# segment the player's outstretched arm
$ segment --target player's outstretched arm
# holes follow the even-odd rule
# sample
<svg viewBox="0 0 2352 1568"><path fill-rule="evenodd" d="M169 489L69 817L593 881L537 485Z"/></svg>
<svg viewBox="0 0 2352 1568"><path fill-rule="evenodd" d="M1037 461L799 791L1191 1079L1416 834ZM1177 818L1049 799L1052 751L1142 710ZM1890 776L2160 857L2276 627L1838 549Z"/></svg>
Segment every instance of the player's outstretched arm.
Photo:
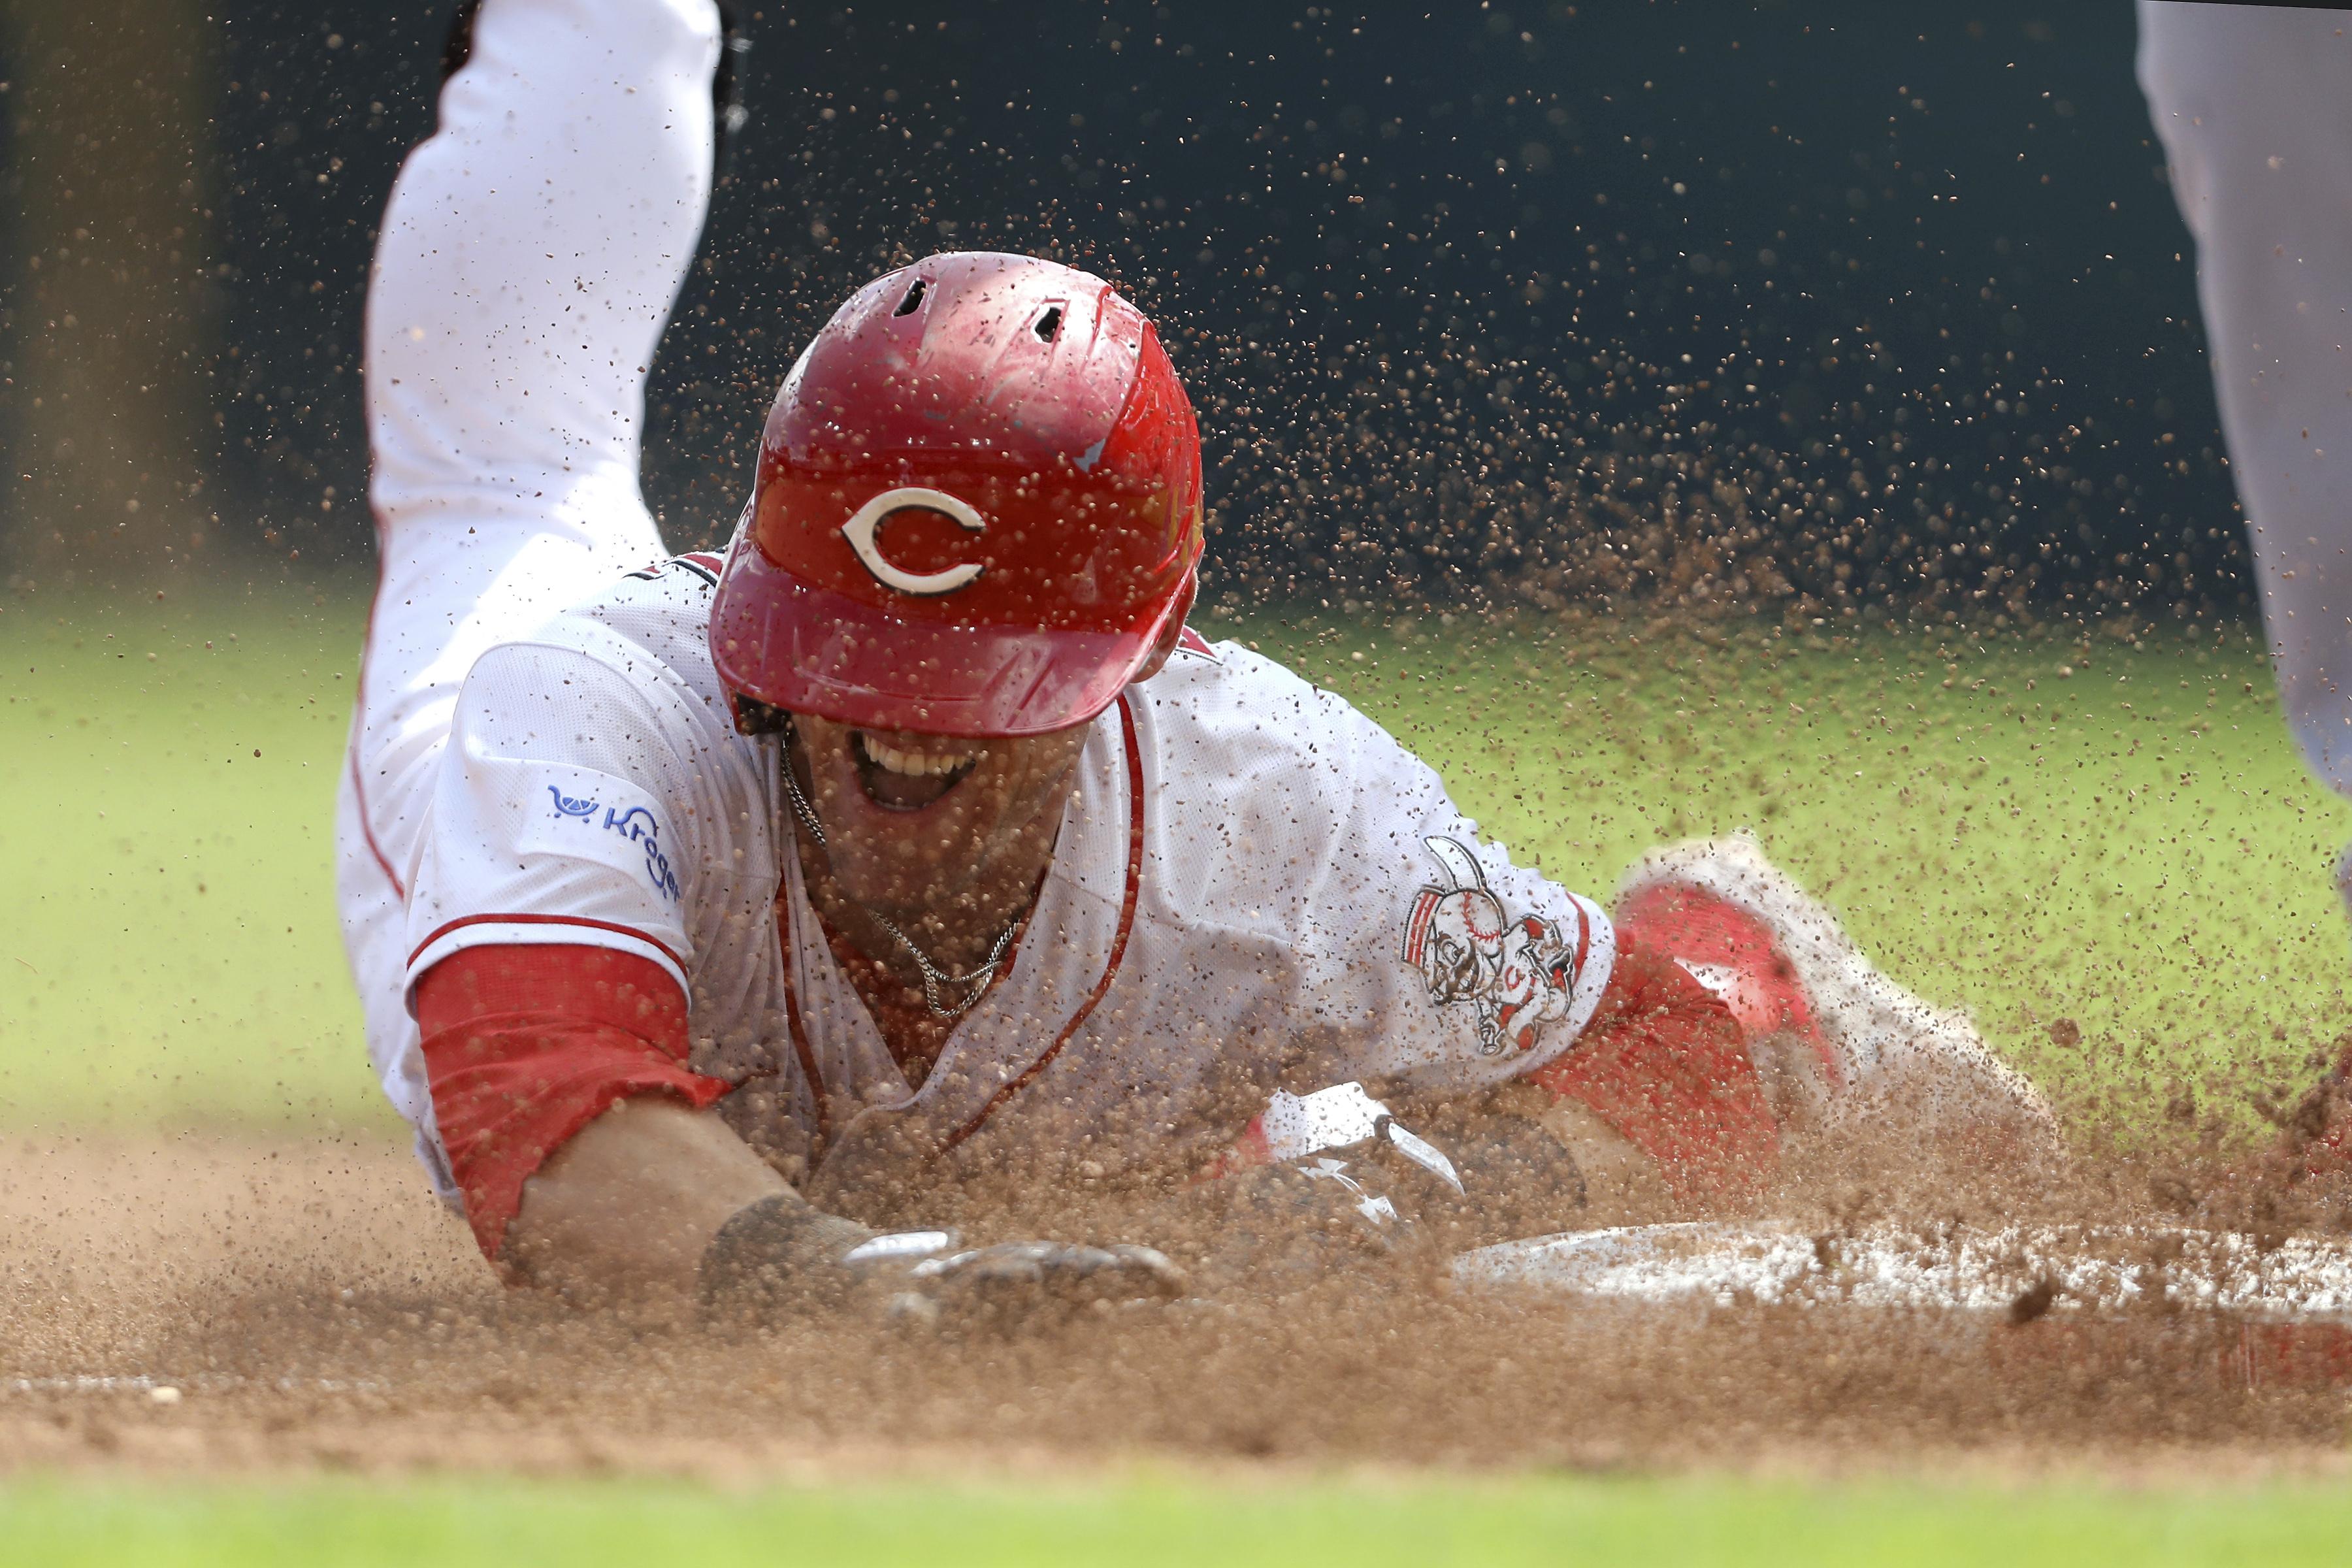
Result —
<svg viewBox="0 0 2352 1568"><path fill-rule="evenodd" d="M587 1300L614 1299L689 1304L696 1298L703 1258L726 1223L749 1206L783 1194L809 1214L814 1233L834 1227L845 1237L835 1250L845 1253L868 1232L809 1208L718 1116L662 1097L621 1100L556 1151L524 1184L520 1207L508 1230L502 1257L510 1268L534 1283Z"/></svg>
<svg viewBox="0 0 2352 1568"><path fill-rule="evenodd" d="M1005 1311L1015 1321L1040 1308L1094 1300L1164 1298L1181 1292L1184 1278L1162 1254L1140 1247L1023 1242L964 1250L947 1231L883 1233L816 1208L786 1185L719 1117L663 1098L623 1100L558 1150L525 1184L520 1210L507 1233L505 1259L531 1281L583 1301L619 1301L759 1320L846 1309L924 1317L982 1308Z"/></svg>
<svg viewBox="0 0 2352 1568"><path fill-rule="evenodd" d="M535 1282L583 1300L697 1307L718 1317L759 1320L845 1310L924 1318L992 1310L1017 1322L1037 1310L1094 1301L1167 1298L1181 1293L1185 1278L1165 1256L1146 1247L1029 1241L962 1250L947 1231L883 1233L816 1208L791 1189L717 1117L670 1100L623 1100L560 1149L525 1184L521 1209L507 1233L508 1261Z"/></svg>
<svg viewBox="0 0 2352 1568"><path fill-rule="evenodd" d="M719 14L711 0L486 0L473 17L470 57L440 94L437 130L405 159L386 209L367 286L365 390L380 577L354 691L358 701L337 825L344 934L366 1010L370 1055L394 1106L436 1144L416 1058L419 1038L400 994L405 907L431 836L429 804L458 685L481 655L663 552L638 484L645 379L675 294L692 258L710 184L712 68L720 49Z"/></svg>

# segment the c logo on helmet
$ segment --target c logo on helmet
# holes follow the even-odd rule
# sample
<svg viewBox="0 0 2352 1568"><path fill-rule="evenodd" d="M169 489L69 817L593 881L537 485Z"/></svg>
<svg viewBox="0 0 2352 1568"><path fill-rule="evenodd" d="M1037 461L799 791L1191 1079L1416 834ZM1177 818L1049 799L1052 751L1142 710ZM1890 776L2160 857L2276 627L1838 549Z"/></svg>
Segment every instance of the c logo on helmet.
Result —
<svg viewBox="0 0 2352 1568"><path fill-rule="evenodd" d="M980 563L966 563L931 574L911 574L891 563L881 552L876 534L883 519L901 509L917 508L943 513L969 532L984 532L987 523L972 507L950 494L928 488L904 487L883 491L864 503L839 530L864 567L882 584L909 595L935 596L956 592L979 578L984 568Z"/></svg>

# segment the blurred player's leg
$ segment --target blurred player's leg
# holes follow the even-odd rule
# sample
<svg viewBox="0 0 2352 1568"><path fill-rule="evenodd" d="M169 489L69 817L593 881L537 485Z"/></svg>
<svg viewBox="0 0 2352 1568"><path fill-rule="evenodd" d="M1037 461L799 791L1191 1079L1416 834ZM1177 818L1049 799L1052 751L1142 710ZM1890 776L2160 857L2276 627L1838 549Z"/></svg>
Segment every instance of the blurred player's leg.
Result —
<svg viewBox="0 0 2352 1568"><path fill-rule="evenodd" d="M2283 705L2310 765L2337 792L2352 796L2352 11L2142 2L2138 74L2172 167L2175 195L2198 247L2200 291L2222 423L2250 531Z"/></svg>
<svg viewBox="0 0 2352 1568"><path fill-rule="evenodd" d="M404 903L425 801L459 684L479 653L662 550L638 487L645 374L698 240L711 183L713 118L710 81L720 41L714 0L487 0L475 19L470 54L441 94L439 130L405 162L385 214L366 303L366 387L381 573L338 811L339 900L374 1067L445 1188L414 1026L403 1001Z"/></svg>

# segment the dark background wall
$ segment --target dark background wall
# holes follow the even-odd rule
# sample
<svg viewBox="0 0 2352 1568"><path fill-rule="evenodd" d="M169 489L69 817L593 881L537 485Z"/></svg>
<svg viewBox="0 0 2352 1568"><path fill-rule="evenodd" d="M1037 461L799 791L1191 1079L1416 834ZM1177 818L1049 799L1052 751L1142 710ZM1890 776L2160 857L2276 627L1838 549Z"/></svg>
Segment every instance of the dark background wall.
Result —
<svg viewBox="0 0 2352 1568"><path fill-rule="evenodd" d="M647 489L675 544L707 543L732 519L766 403L794 353L844 293L881 268L936 248L1034 248L1107 273L1155 314L1201 408L1211 463L1213 606L1299 595L1383 603L1675 601L1829 616L2210 612L2243 605L2242 550L2195 319L2192 264L2132 72L2129 6L1465 4L1429 8L967 2L754 7L746 74L751 116L655 375ZM203 484L151 526L205 569L354 560L366 551L358 321L373 225L404 148L429 132L445 10L394 1L391 8L247 4L195 22L186 163L198 208L169 273L190 296L171 395L203 414L159 464ZM127 535L112 511L75 530L89 481L46 452L28 403L58 343L29 257L74 246L72 214L2 243L0 440L7 441L0 556L16 576L85 574ZM79 45L37 17L16 25L0 73L21 83ZM9 180L23 186L28 94L10 92ZM44 109L56 157L75 156L70 102Z"/></svg>

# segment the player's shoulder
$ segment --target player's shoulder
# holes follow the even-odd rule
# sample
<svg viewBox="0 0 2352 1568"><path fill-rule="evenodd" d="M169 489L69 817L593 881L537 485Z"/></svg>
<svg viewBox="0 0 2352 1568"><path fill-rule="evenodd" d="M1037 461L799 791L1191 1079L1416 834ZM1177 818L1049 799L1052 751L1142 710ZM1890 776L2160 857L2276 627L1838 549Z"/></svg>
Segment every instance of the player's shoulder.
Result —
<svg viewBox="0 0 2352 1568"><path fill-rule="evenodd" d="M1277 660L1234 639L1211 644L1188 626L1165 668L1141 689L1156 704L1184 710L1205 720L1295 719L1348 712L1345 700L1315 685Z"/></svg>
<svg viewBox="0 0 2352 1568"><path fill-rule="evenodd" d="M489 647L474 665L467 687L482 700L500 690L538 709L562 698L595 702L625 696L632 711L674 712L691 721L727 711L708 644L709 607L720 564L716 557L699 553L674 557L631 569L545 619L528 632Z"/></svg>
<svg viewBox="0 0 2352 1568"><path fill-rule="evenodd" d="M1255 752L1286 752L1337 763L1343 756L1361 719L1344 699L1308 681L1284 664L1234 640L1209 643L1189 627L1165 668L1139 689L1153 723L1171 749L1241 747Z"/></svg>
<svg viewBox="0 0 2352 1568"><path fill-rule="evenodd" d="M656 667L698 688L716 680L709 649L709 616L721 563L717 555L697 552L659 560L618 574L600 588L558 612L534 632L530 640L573 647L638 672Z"/></svg>
<svg viewBox="0 0 2352 1568"><path fill-rule="evenodd" d="M1368 825L1362 785L1384 737L1344 700L1255 649L1229 641L1179 649L1164 668L1130 698L1144 741L1151 803L1147 820L1158 851L1155 910L1179 923L1253 931L1289 943L1306 928L1312 900Z"/></svg>
<svg viewBox="0 0 2352 1568"><path fill-rule="evenodd" d="M700 635L706 639L710 605L724 562L715 552L691 552L646 563L620 574L598 590L570 607L568 614L610 623L622 620L677 621L703 628Z"/></svg>

